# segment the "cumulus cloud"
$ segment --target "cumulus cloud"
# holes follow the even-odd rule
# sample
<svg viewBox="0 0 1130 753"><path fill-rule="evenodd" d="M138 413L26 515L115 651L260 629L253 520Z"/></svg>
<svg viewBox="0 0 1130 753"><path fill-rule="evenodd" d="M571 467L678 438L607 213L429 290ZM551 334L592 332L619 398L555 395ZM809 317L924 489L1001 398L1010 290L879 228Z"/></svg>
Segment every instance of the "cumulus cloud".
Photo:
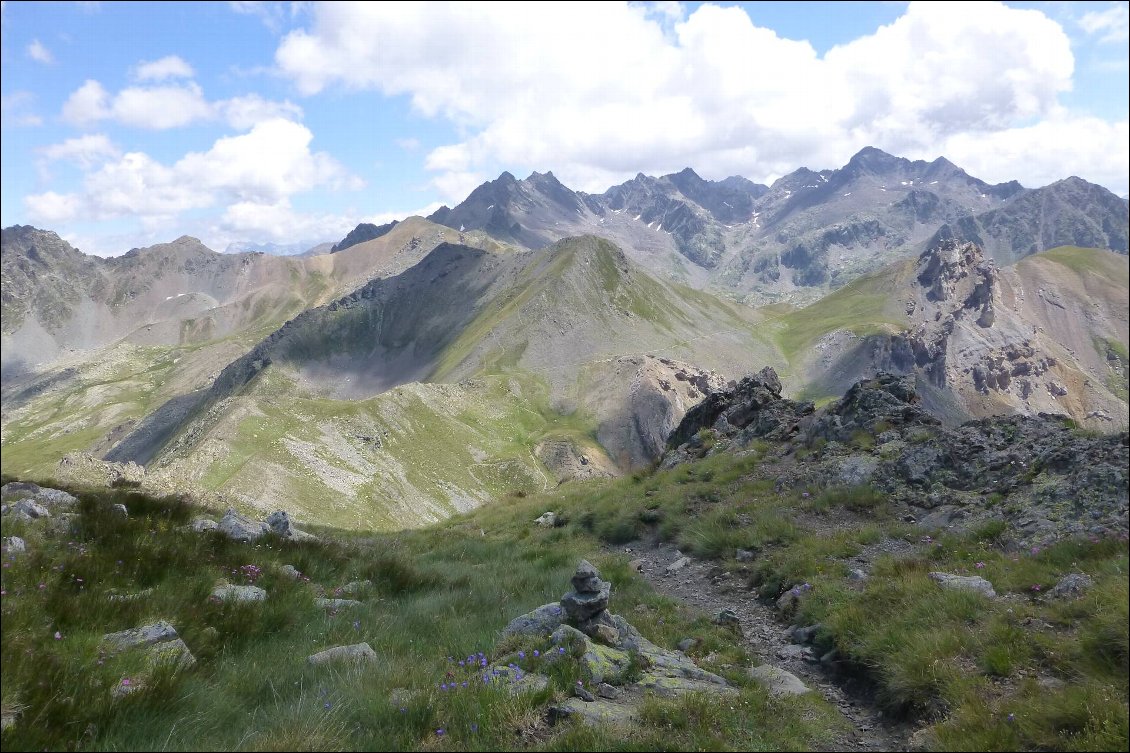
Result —
<svg viewBox="0 0 1130 753"><path fill-rule="evenodd" d="M268 100L257 94L235 97L227 100L209 101L200 86L193 81L128 87L112 95L96 80L88 80L73 92L63 106L62 115L67 122L80 127L86 127L104 120L110 120L129 126L154 130L165 130L189 125L197 122L222 120L235 129L246 130L260 122L277 118L302 118L303 112L300 107L288 101L279 102ZM191 74L191 69L175 56L150 63L143 63L134 72L139 80L162 79Z"/></svg>
<svg viewBox="0 0 1130 753"><path fill-rule="evenodd" d="M137 65L134 71L134 77L139 81L161 81L171 78L191 78L195 75L192 67L180 57L175 55L171 55L154 61L142 62Z"/></svg>
<svg viewBox="0 0 1130 753"><path fill-rule="evenodd" d="M817 168L841 165L862 146L873 145L897 154L942 154L950 144L960 144L977 164L992 164L993 147L1012 134L1034 149L1011 176L1033 186L1045 175L1079 173L1087 151L1041 147L1037 140L1060 132L1053 127L1027 129L1061 115L1058 97L1070 89L1075 61L1064 28L1041 12L980 2L965 4L912 3L898 19L872 33L819 55L808 41L787 39L754 24L743 9L704 4L689 14L679 5L593 4L580 13L570 4L487 4L443 6L374 3L313 5L310 24L285 35L276 52L276 64L304 95L334 87L408 96L418 113L451 121L466 137L431 151L426 163L445 199L460 200L472 175L495 174L502 167L552 168L568 184L597 191L640 170L657 174L691 165L711 178L737 174L764 181L804 165ZM1127 144L1103 140L1099 145L1125 173ZM1117 127L1091 132L1089 142L1117 137ZM1092 121L1076 120L1076 130Z"/></svg>
<svg viewBox="0 0 1130 753"><path fill-rule="evenodd" d="M37 62L45 64L51 64L55 61L51 51L36 38L27 47L26 51L29 58Z"/></svg>
<svg viewBox="0 0 1130 753"><path fill-rule="evenodd" d="M60 159L95 155L102 163L85 175L81 193L61 194L51 191L26 197L25 205L34 220L50 224L74 220L103 220L124 217L137 218L148 224L169 221L190 210L229 205L230 221L263 221L269 209L277 217L281 216L291 197L317 188L356 189L362 184L327 153L310 151L311 133L305 126L281 118L258 123L246 134L218 139L208 151L190 153L171 165L164 164L141 152L131 152L106 161L113 146L97 138L75 139L50 148L52 157Z"/></svg>

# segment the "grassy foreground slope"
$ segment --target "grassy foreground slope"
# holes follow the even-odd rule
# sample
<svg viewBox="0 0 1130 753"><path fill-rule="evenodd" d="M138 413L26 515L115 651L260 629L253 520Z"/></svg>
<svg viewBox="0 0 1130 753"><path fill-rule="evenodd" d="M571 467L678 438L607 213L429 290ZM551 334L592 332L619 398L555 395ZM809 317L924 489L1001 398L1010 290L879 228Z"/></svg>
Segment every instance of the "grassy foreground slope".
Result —
<svg viewBox="0 0 1130 753"><path fill-rule="evenodd" d="M388 535L319 530L323 541L299 544L268 538L253 546L180 529L199 511L174 498L154 499L122 491L80 493L81 510L71 530L57 534L5 518L3 534L24 536L29 552L6 557L3 572L3 705L22 714L3 737L4 749L441 749L618 750L663 749L804 750L831 748L843 719L815 695L772 700L746 677L749 658L730 633L655 592L629 566L619 546L639 538L668 540L747 579L750 599L796 592L795 624L821 623L817 647L840 652L845 669L870 680L885 711L921 724L915 743L923 749L1030 750L1125 750L1128 742L1128 560L1125 540L1102 538L1063 542L1039 551L1012 551L999 524L933 540L901 522L880 495L865 487L780 493L753 475L761 461L757 449L742 456L724 453L668 470L609 481L572 484L550 494L507 498L426 529ZM651 699L630 731L546 725L543 712L553 697L564 698L577 679L564 664L548 670L553 682L545 691L515 697L481 684L458 661L481 652L491 661L521 661L536 669L533 651L547 646L497 638L511 618L562 595L578 558L590 558L613 584L611 610L628 617L646 637L670 649L688 635L704 639L689 651L702 667L722 674L742 689L733 699ZM100 635L163 619L173 624L199 660L193 669L157 678L146 690L112 701L111 690L139 671L126 656L104 656L97 651ZM360 670L308 667L304 657L329 646L361 642L373 646L379 661ZM246 582L244 565L259 567L267 601L244 606L214 604L207 597L216 581ZM334 589L359 578L373 580L361 607L335 614L314 606L312 584ZM939 588L926 574L933 570L985 576L997 587L998 599ZM1050 586L1072 571L1088 574L1094 585L1077 599L1051 599ZM552 508L565 523L555 529L533 526L532 519ZM848 576L861 555L871 562L871 576L859 583ZM296 566L311 582L292 581L277 569L285 563ZM110 603L109 594L153 591L134 601ZM119 500L129 506L130 518L116 517L108 507ZM757 553L752 563L733 559L738 546Z"/></svg>

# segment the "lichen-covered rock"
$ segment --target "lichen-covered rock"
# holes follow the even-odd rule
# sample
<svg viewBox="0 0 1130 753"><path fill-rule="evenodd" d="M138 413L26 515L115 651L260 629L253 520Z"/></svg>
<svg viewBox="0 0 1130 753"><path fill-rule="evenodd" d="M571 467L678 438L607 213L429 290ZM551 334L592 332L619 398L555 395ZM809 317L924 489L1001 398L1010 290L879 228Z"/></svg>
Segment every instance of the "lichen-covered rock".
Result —
<svg viewBox="0 0 1130 753"><path fill-rule="evenodd" d="M217 522L207 518L196 518L190 525L191 530L198 533L218 530L219 526Z"/></svg>
<svg viewBox="0 0 1130 753"><path fill-rule="evenodd" d="M175 629L169 622L162 620L152 624L104 635L102 641L115 650L123 650L177 639L178 635Z"/></svg>

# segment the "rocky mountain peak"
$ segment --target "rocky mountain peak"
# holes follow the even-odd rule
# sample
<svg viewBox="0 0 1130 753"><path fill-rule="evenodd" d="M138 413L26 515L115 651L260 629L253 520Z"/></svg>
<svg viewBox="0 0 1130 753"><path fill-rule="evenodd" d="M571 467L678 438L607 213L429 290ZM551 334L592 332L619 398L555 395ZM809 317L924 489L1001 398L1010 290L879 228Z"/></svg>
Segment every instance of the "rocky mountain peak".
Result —
<svg viewBox="0 0 1130 753"><path fill-rule="evenodd" d="M399 221L394 221L378 226L371 223L361 223L346 235L339 243L332 246L329 253L336 253L358 244L381 237L389 232L397 225Z"/></svg>
<svg viewBox="0 0 1130 753"><path fill-rule="evenodd" d="M907 164L907 160L893 156L877 148L868 146L863 148L850 159L844 170L857 173L884 174L895 171Z"/></svg>

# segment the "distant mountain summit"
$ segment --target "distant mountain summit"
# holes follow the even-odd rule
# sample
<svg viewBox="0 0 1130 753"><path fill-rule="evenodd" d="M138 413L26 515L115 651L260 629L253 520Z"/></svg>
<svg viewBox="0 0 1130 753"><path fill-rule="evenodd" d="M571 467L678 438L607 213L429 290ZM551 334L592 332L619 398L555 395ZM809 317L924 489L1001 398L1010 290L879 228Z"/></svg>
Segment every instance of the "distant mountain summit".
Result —
<svg viewBox="0 0 1130 753"><path fill-rule="evenodd" d="M720 181L705 180L690 169L657 178L642 174L599 195L572 191L549 172L518 180L508 172L481 186L455 208L442 207L429 219L457 230L480 229L500 239L530 248L542 247L561 238L583 233L602 235L621 245L632 258L672 278L749 298L750 302L808 301L899 258L915 256L944 238L977 242L1000 264L1064 244L1127 252L1127 204L1103 188L1074 177L1040 189L1025 189L1016 180L994 185L975 178L945 158L911 161L867 146L839 169L815 171L803 167L765 187L737 176Z"/></svg>

